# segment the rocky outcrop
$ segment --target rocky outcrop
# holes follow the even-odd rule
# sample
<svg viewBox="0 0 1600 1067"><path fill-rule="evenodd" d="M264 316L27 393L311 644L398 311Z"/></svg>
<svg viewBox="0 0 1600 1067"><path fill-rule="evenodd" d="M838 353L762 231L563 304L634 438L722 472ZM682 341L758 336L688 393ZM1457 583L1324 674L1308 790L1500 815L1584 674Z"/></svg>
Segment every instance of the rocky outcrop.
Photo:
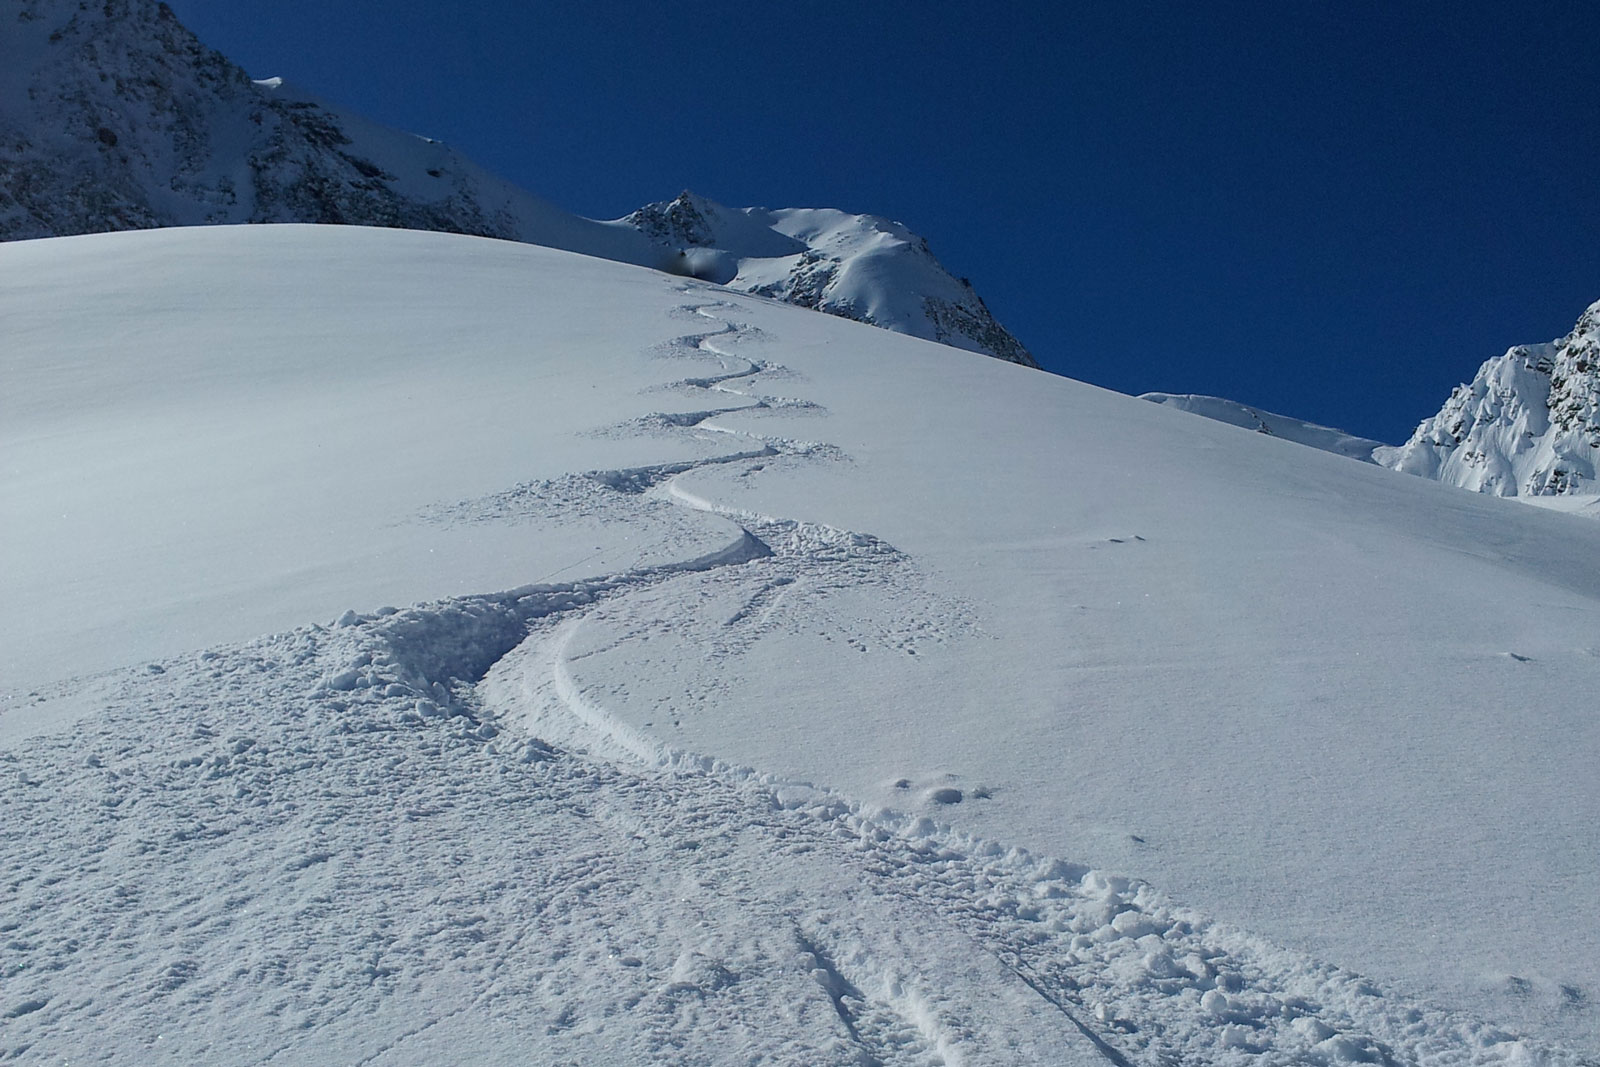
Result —
<svg viewBox="0 0 1600 1067"><path fill-rule="evenodd" d="M739 289L1034 367L1038 365L1026 348L999 323L969 283L946 272L923 239L889 218L825 209L729 208L686 191L672 201L648 205L621 219L655 242L677 249L685 271Z"/></svg>
<svg viewBox="0 0 1600 1067"><path fill-rule="evenodd" d="M1600 492L1596 477L1600 456L1600 304L1588 307L1570 335L1546 344L1518 346L1483 364L1472 381L1457 387L1438 413L1423 422L1405 444L1380 455L1379 460L1396 469L1480 492L1511 497L1589 496Z"/></svg>
<svg viewBox="0 0 1600 1067"><path fill-rule="evenodd" d="M252 81L241 69L197 40L164 5L138 0L27 0L15 24L0 27L12 88L0 105L0 238L17 239L158 226L256 222L355 223L520 238L518 202L509 190L486 188L483 174L441 144L373 127L287 88L280 80Z"/></svg>

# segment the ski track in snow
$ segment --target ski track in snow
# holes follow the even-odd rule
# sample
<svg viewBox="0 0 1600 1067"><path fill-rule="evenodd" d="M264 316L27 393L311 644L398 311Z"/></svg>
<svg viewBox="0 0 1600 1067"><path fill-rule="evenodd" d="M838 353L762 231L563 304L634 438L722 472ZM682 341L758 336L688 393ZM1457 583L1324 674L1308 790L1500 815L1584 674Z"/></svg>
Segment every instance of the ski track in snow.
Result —
<svg viewBox="0 0 1600 1067"><path fill-rule="evenodd" d="M797 385L782 367L738 354L762 340L727 316L734 305L704 303L680 309L706 325L664 347L668 357L719 363L721 372L678 380L663 391L709 399L699 411L650 413L612 433L689 434L730 446L700 459L566 476L430 512L424 522L558 521L575 513L624 523L725 522L726 547L673 564L369 614L120 672L104 713L0 755L0 844L7 860L0 906L0 1059L77 1063L522 1062L941 1064L1565 1064L1585 1061L1466 1016L1392 995L1360 976L1288 951L1172 902L1150 885L966 836L928 817L862 808L828 791L676 749L619 721L572 674L576 640L595 619L675 611L709 656L727 656L794 621L793 604L870 585L904 614L870 636L910 652L972 626L963 605L938 600L906 555L869 534L722 508L676 481L710 466L742 471L848 460L830 444L756 435L716 421L778 410L826 415L810 401L769 391ZM711 617L695 607L731 598L738 608Z"/></svg>

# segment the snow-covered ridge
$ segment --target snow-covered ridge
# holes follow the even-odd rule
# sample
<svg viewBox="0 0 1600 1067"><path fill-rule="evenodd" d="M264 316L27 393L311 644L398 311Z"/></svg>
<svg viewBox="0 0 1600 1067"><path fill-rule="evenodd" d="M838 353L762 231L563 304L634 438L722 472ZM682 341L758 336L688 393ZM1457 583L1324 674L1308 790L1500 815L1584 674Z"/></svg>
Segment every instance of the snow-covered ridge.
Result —
<svg viewBox="0 0 1600 1067"><path fill-rule="evenodd" d="M1280 438L1366 462L1376 462L1375 452L1389 447L1380 442L1352 435L1344 431L1250 407L1235 401L1206 395L1153 392L1140 395L1142 399L1271 436Z"/></svg>
<svg viewBox="0 0 1600 1067"><path fill-rule="evenodd" d="M1600 451L1600 304L1589 306L1570 334L1551 343L1515 346L1501 356L1484 362L1471 382L1458 386L1437 414L1423 421L1405 444L1378 459L1396 469L1490 495L1529 498L1567 498L1571 503L1600 495L1596 477Z"/></svg>
<svg viewBox="0 0 1600 1067"><path fill-rule="evenodd" d="M0 239L18 239L176 225L302 221L450 231L584 248L611 258L643 262L650 252L644 241L568 215L477 168L443 144L377 126L331 108L276 78L259 81L196 39L164 5L144 0L110 0L92 5L71 0L26 0L17 18L0 23L0 49L8 59L0 101Z"/></svg>
<svg viewBox="0 0 1600 1067"><path fill-rule="evenodd" d="M149 0L22 0L16 18L0 22L0 241L176 225L272 222L311 222L443 231L527 242L731 283L746 290L1031 366L1033 357L992 316L969 284L946 273L919 238L889 220L834 211L733 211L687 195L608 223L574 216L491 174L440 142L381 127L299 90L279 77L255 80L182 26L166 5Z"/></svg>
<svg viewBox="0 0 1600 1067"><path fill-rule="evenodd" d="M924 240L897 222L875 215L855 215L832 209L731 209L686 191L672 201L648 205L622 219L661 244L677 250L687 273L733 287L931 340L989 354L1026 366L1038 366L1030 353L998 323L967 280L954 278L939 263Z"/></svg>
<svg viewBox="0 0 1600 1067"><path fill-rule="evenodd" d="M1267 412L1222 398L1187 394L1147 393L1141 398L1212 419L1488 495L1515 498L1555 510L1600 518L1600 301L1588 307L1569 334L1550 343L1514 346L1501 356L1485 361L1471 381L1457 387L1436 414L1424 420L1405 444L1395 447L1308 422Z"/></svg>

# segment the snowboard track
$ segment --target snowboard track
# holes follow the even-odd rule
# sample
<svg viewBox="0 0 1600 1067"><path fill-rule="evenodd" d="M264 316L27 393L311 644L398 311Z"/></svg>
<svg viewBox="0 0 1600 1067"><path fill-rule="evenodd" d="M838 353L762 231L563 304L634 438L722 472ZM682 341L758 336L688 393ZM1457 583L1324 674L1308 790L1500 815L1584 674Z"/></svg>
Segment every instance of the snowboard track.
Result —
<svg viewBox="0 0 1600 1067"><path fill-rule="evenodd" d="M919 582L909 557L870 534L724 507L678 483L687 474L754 464L845 461L831 445L756 435L715 420L809 402L759 392L784 367L736 354L752 337L716 302L681 307L708 327L668 342L676 358L716 359L723 372L674 381L672 392L740 396L748 405L642 416L638 429L737 440L738 447L699 459L566 476L445 509L435 520L488 521L560 511L576 499L600 509L691 508L728 524L726 546L689 560L362 615L131 671L105 715L0 759L0 842L14 861L4 879L0 1060L64 1054L78 1035L102 1027L104 1063L183 1051L181 1035L162 1033L186 1014L265 1017L273 1048L228 1049L227 1061L261 1063L336 1046L360 1062L381 1063L400 1044L461 1039L447 1024L519 1002L579 1004L550 1014L537 1038L558 1050L586 1038L582 1021L598 1012L657 1062L693 1062L751 1041L775 1061L896 1065L1023 1062L1055 1050L1063 1061L1119 1064L1298 1063L1462 1064L1595 1062L1397 994L1179 906L1145 883L971 837L925 816L863 808L827 790L674 748L610 715L567 669L569 643L596 610L668 583L738 578L755 590L723 626L764 625L792 587ZM748 1014L792 1002L790 1039L749 1031ZM685 935L718 899L745 915L738 928ZM425 1022L389 1020L387 1002L411 997L431 1004ZM794 885L763 879L775 854L816 877ZM152 975L132 946L166 937L167 967ZM63 804L43 805L35 766L57 767ZM955 958L987 981L952 981L940 970ZM630 940L597 957L593 930ZM664 895L650 872L677 871L681 884ZM395 881L396 858L423 872L415 881ZM207 871L254 872L218 886ZM353 917L332 908L353 895Z"/></svg>

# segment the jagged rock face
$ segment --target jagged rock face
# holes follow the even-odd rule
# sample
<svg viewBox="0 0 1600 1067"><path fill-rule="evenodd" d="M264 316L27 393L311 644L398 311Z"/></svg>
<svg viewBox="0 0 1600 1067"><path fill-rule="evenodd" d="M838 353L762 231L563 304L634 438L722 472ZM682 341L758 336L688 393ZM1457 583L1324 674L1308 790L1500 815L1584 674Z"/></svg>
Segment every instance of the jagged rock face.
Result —
<svg viewBox="0 0 1600 1067"><path fill-rule="evenodd" d="M1587 309L1570 335L1548 344L1518 346L1482 365L1472 382L1457 387L1438 413L1422 423L1406 444L1378 458L1389 467L1481 492L1502 496L1592 495L1600 491L1595 475L1600 461L1600 305L1599 301Z"/></svg>
<svg viewBox="0 0 1600 1067"><path fill-rule="evenodd" d="M155 226L169 221L144 191L156 143L161 142L163 162L171 165L171 187L201 197L222 195L221 188L195 189L191 174L206 140L203 117L177 103L177 95L187 89L221 103L241 106L250 92L249 80L183 30L165 7L117 0L94 6L47 0L23 0L13 23L3 29L9 70L0 110L0 235L8 239Z"/></svg>
<svg viewBox="0 0 1600 1067"><path fill-rule="evenodd" d="M623 219L657 242L682 248L715 246L717 237L706 214L704 200L685 190L675 200L645 205ZM796 252L804 249L797 244Z"/></svg>
<svg viewBox="0 0 1600 1067"><path fill-rule="evenodd" d="M142 0L24 0L14 25L0 27L6 55L19 61L6 77L9 103L0 103L0 238L14 239L172 225L256 222L358 223L516 238L516 220L510 213L486 207L475 178L449 150L416 137L400 174L392 160L366 154L347 118L272 81L257 83L220 54L203 46L163 5ZM434 189L405 189L428 182Z"/></svg>
<svg viewBox="0 0 1600 1067"><path fill-rule="evenodd" d="M1600 301L1586 310L1572 333L1562 341L1551 371L1551 387L1548 405L1553 428L1591 450L1600 449Z"/></svg>
<svg viewBox="0 0 1600 1067"><path fill-rule="evenodd" d="M18 0L15 19L0 14L0 241L162 226L278 222L352 224L444 231L522 241L685 274L1036 367L1027 350L996 321L970 286L945 272L918 237L889 220L834 211L736 211L688 194L609 223L573 216L484 171L442 143L377 126L273 80L258 81L195 38L156 0Z"/></svg>
<svg viewBox="0 0 1600 1067"><path fill-rule="evenodd" d="M826 209L731 209L686 192L672 201L647 205L621 220L656 242L679 249L685 271L742 290L1036 367L1033 357L995 318L968 282L950 275L933 255L925 240L890 219Z"/></svg>
<svg viewBox="0 0 1600 1067"><path fill-rule="evenodd" d="M1011 362L1035 368L1040 366L1029 351L994 318L982 300L968 282L962 281L970 298L953 304L930 296L925 302L926 314L934 326L934 340L960 347L971 347L960 343L962 339L971 340L979 351L984 351Z"/></svg>

